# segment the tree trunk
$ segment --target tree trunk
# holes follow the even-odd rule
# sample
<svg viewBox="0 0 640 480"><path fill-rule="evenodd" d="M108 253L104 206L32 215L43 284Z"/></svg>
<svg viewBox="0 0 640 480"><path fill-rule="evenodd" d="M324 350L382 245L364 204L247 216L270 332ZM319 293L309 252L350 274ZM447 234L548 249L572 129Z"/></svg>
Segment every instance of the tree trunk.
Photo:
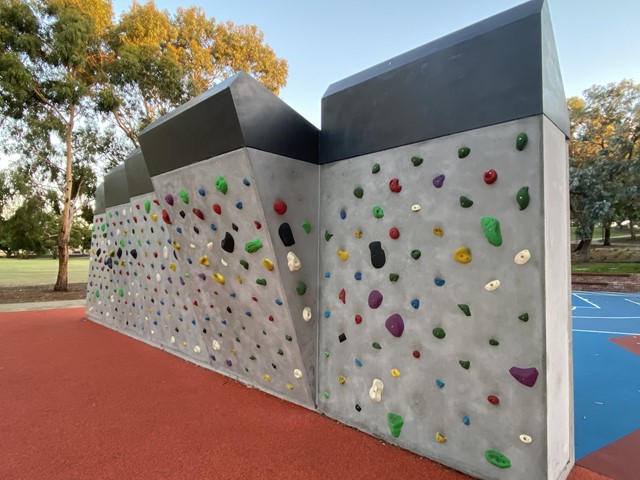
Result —
<svg viewBox="0 0 640 480"><path fill-rule="evenodd" d="M69 252L68 247L72 222L71 213L72 171L73 158L72 141L72 136L74 121L74 105L72 104L69 110L69 120L66 126L66 171L63 209L60 230L58 237L58 249L59 261L57 278L54 287L54 291L67 291L68 285L68 264Z"/></svg>
<svg viewBox="0 0 640 480"><path fill-rule="evenodd" d="M580 254L578 259L579 263L588 263L589 261L590 246L591 246L592 239L587 239L589 240L585 240L583 245L581 249L580 250Z"/></svg>
<svg viewBox="0 0 640 480"><path fill-rule="evenodd" d="M610 225L604 227L604 240L603 245L606 246L611 246L610 238L611 236L611 230Z"/></svg>
<svg viewBox="0 0 640 480"><path fill-rule="evenodd" d="M633 218L629 218L629 226L630 230L631 240L635 241L636 239L636 235L635 231L634 222Z"/></svg>

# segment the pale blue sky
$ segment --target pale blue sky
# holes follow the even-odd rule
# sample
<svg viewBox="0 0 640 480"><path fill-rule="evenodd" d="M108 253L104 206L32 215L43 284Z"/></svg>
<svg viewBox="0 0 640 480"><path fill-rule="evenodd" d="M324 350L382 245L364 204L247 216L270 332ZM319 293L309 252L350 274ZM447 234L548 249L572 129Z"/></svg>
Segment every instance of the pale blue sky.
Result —
<svg viewBox="0 0 640 480"><path fill-rule="evenodd" d="M320 99L330 84L399 54L519 4L522 0L398 0L394 2L374 0L236 0L197 2L186 0L155 0L158 7L174 12L177 6L199 5L219 21L231 20L236 23L257 25L264 33L266 41L278 55L289 62L288 84L281 92L281 98L313 123L320 127ZM640 18L640 0L549 0L550 8L566 95L579 95L592 84L605 84L627 78L640 82L640 60L637 49L637 31ZM130 6L131 0L113 0L116 15Z"/></svg>

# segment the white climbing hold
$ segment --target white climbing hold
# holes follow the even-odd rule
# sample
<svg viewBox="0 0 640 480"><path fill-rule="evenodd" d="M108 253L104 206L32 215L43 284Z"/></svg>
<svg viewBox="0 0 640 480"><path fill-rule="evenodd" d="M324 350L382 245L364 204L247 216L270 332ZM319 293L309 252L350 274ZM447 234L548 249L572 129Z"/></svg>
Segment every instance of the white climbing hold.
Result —
<svg viewBox="0 0 640 480"><path fill-rule="evenodd" d="M369 393L370 398L374 403L379 403L381 399L381 395L384 388L384 385L382 381L378 379L374 379L371 387Z"/></svg>
<svg viewBox="0 0 640 480"><path fill-rule="evenodd" d="M169 247L165 246L163 248L163 255L166 260L168 257L168 248Z"/></svg>
<svg viewBox="0 0 640 480"><path fill-rule="evenodd" d="M291 272L296 271L298 271L301 267L301 263L300 261L294 252L288 252L287 255L287 263L288 267Z"/></svg>
<svg viewBox="0 0 640 480"><path fill-rule="evenodd" d="M160 282L161 280L161 274L159 273L157 273L155 277L156 279L156 281Z"/></svg>
<svg viewBox="0 0 640 480"><path fill-rule="evenodd" d="M517 253L514 259L514 262L519 265L523 265L527 263L530 260L531 256L530 252L528 249L524 249Z"/></svg>
<svg viewBox="0 0 640 480"><path fill-rule="evenodd" d="M195 345L193 349L195 353L200 353L201 351L201 350L200 346Z"/></svg>
<svg viewBox="0 0 640 480"><path fill-rule="evenodd" d="M520 441L526 444L530 444L532 441L532 440L531 436L525 434L521 434L519 437Z"/></svg>
<svg viewBox="0 0 640 480"><path fill-rule="evenodd" d="M214 340L212 342L212 346L213 350L218 351L222 348L221 347L218 341Z"/></svg>
<svg viewBox="0 0 640 480"><path fill-rule="evenodd" d="M228 264L225 260L221 258L220 260L222 265L226 267L228 266Z"/></svg>
<svg viewBox="0 0 640 480"><path fill-rule="evenodd" d="M176 340L174 336L173 337L172 335L170 340L172 344L176 343Z"/></svg>
<svg viewBox="0 0 640 480"><path fill-rule="evenodd" d="M297 369L296 368L293 372L294 377L297 379L298 379L302 378L303 374L302 374L301 370Z"/></svg>
<svg viewBox="0 0 640 480"><path fill-rule="evenodd" d="M207 248L211 250L213 247L213 242L209 242L208 244L207 242Z"/></svg>
<svg viewBox="0 0 640 480"><path fill-rule="evenodd" d="M411 210L414 212L419 212L421 210L421 206L418 204L414 204L413 206L412 204Z"/></svg>
<svg viewBox="0 0 640 480"><path fill-rule="evenodd" d="M500 281L496 279L486 284L484 288L488 291L493 291L500 287Z"/></svg>
<svg viewBox="0 0 640 480"><path fill-rule="evenodd" d="M303 317L304 321L308 322L311 320L312 316L312 312L310 307L305 307L303 310Z"/></svg>
<svg viewBox="0 0 640 480"><path fill-rule="evenodd" d="M195 249L196 247L196 245L192 243L191 245L190 243L190 248Z"/></svg>

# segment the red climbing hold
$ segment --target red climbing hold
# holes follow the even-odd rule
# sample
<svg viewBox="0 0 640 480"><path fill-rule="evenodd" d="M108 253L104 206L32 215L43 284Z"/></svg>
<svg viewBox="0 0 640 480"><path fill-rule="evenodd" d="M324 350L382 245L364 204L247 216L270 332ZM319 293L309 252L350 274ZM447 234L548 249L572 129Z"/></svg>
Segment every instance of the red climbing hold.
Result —
<svg viewBox="0 0 640 480"><path fill-rule="evenodd" d="M394 193L398 193L402 190L402 186L398 184L400 183L398 178L392 178L392 179L389 183L389 187L390 191Z"/></svg>
<svg viewBox="0 0 640 480"><path fill-rule="evenodd" d="M169 215L167 211L163 209L162 212L162 217L164 222L168 224L171 224L171 221Z"/></svg>
<svg viewBox="0 0 640 480"><path fill-rule="evenodd" d="M344 305L346 302L346 293L344 289L342 289L339 294L338 297L342 302Z"/></svg>
<svg viewBox="0 0 640 480"><path fill-rule="evenodd" d="M279 215L283 215L285 214L287 210L287 206L285 202L281 200L277 200L274 204L273 208L275 212Z"/></svg>
<svg viewBox="0 0 640 480"><path fill-rule="evenodd" d="M494 405L498 405L500 402L499 398L493 395L491 395L487 397L487 399L490 403Z"/></svg>
<svg viewBox="0 0 640 480"><path fill-rule="evenodd" d="M219 215L221 214L221 208L219 204L214 204L213 207L214 212Z"/></svg>
<svg viewBox="0 0 640 480"><path fill-rule="evenodd" d="M194 215L195 215L202 220L204 220L204 215L202 211L196 208L193 208L192 211Z"/></svg>
<svg viewBox="0 0 640 480"><path fill-rule="evenodd" d="M391 239L398 239L400 235L398 228L394 227L392 227L389 231L389 235Z"/></svg>
<svg viewBox="0 0 640 480"><path fill-rule="evenodd" d="M262 226L260 222L256 221L254 221L254 226L255 224L256 229L260 230Z"/></svg>
<svg viewBox="0 0 640 480"><path fill-rule="evenodd" d="M355 314L355 322L356 324L360 324L362 323L362 319L361 315L357 314L356 316Z"/></svg>
<svg viewBox="0 0 640 480"><path fill-rule="evenodd" d="M414 350L413 353L413 357L417 359L419 359L421 355L419 351L418 350Z"/></svg>
<svg viewBox="0 0 640 480"><path fill-rule="evenodd" d="M156 198L154 201L153 199L153 203L157 204L155 205L160 205L158 200Z"/></svg>
<svg viewBox="0 0 640 480"><path fill-rule="evenodd" d="M193 303L194 306L199 306L198 301L196 300L194 300Z"/></svg>
<svg viewBox="0 0 640 480"><path fill-rule="evenodd" d="M497 180L498 176L497 172L495 170L491 169L484 173L484 182L487 184L492 184Z"/></svg>
<svg viewBox="0 0 640 480"><path fill-rule="evenodd" d="M252 299L254 302L258 302L258 301L257 297L253 296L252 295Z"/></svg>
<svg viewBox="0 0 640 480"><path fill-rule="evenodd" d="M273 322L274 321L274 317L271 315L270 314L268 318L269 320L269 321Z"/></svg>

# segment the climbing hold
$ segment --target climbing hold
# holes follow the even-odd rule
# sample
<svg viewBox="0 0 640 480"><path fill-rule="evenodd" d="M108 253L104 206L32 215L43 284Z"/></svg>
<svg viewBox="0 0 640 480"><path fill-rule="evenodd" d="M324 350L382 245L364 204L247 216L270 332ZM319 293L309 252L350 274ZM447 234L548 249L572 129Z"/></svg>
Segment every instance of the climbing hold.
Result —
<svg viewBox="0 0 640 480"><path fill-rule="evenodd" d="M174 199L172 195L171 194L167 194L166 196L165 194L165 202L171 206L175 205L174 204Z"/></svg>
<svg viewBox="0 0 640 480"><path fill-rule="evenodd" d="M518 191L516 195L516 200L520 210L525 210L528 206L530 201L529 190L529 186L522 186Z"/></svg>
<svg viewBox="0 0 640 480"><path fill-rule="evenodd" d="M303 320L307 322L308 322L311 320L312 316L312 312L310 307L305 307L303 310Z"/></svg>
<svg viewBox="0 0 640 480"><path fill-rule="evenodd" d="M446 178L444 174L440 174L433 178L432 183L436 188L440 188L443 186L445 179Z"/></svg>
<svg viewBox="0 0 640 480"><path fill-rule="evenodd" d="M263 379L268 382L271 380L270 375L266 374L264 376L263 374Z"/></svg>
<svg viewBox="0 0 640 480"><path fill-rule="evenodd" d="M246 178L243 179L243 184L246 186L250 186L250 181Z"/></svg>
<svg viewBox="0 0 640 480"><path fill-rule="evenodd" d="M332 235L329 231L325 231L324 237L326 241L328 241L332 238L333 234Z"/></svg>
<svg viewBox="0 0 640 480"><path fill-rule="evenodd" d="M372 210L373 216L378 219L383 218L384 216L384 212L382 208L378 206L374 206Z"/></svg>
<svg viewBox="0 0 640 480"><path fill-rule="evenodd" d="M301 267L301 263L297 256L292 252L288 252L287 255L287 263L288 267L291 272L296 271L298 271Z"/></svg>
<svg viewBox="0 0 640 480"><path fill-rule="evenodd" d="M389 234L390 238L394 239L394 240L399 238L400 234L400 233L397 227L393 227L389 230Z"/></svg>
<svg viewBox="0 0 640 480"><path fill-rule="evenodd" d="M472 257L471 252L468 247L464 246L456 249L453 256L455 261L462 264L467 264L472 261Z"/></svg>
<svg viewBox="0 0 640 480"><path fill-rule="evenodd" d="M349 258L349 253L346 251L341 249L337 249L337 254L341 261L347 261Z"/></svg>
<svg viewBox="0 0 640 480"><path fill-rule="evenodd" d="M356 187L353 192L355 197L360 199L363 197L364 193L364 191L362 187Z"/></svg>
<svg viewBox="0 0 640 480"><path fill-rule="evenodd" d="M216 214L220 215L222 211L220 205L218 204L214 204L212 208Z"/></svg>
<svg viewBox="0 0 640 480"><path fill-rule="evenodd" d="M151 203L151 201L150 200L146 200L144 205L145 211L148 215L150 213Z"/></svg>
<svg viewBox="0 0 640 480"><path fill-rule="evenodd" d="M248 262L245 260L240 260L239 262L244 269L247 270L248 270L249 266Z"/></svg>
<svg viewBox="0 0 640 480"><path fill-rule="evenodd" d="M404 323L401 315L395 313L389 316L385 322L385 326L389 332L395 337L401 337L404 331Z"/></svg>
<svg viewBox="0 0 640 480"><path fill-rule="evenodd" d="M421 255L421 251L417 249L413 249L410 254L413 259L415 260L419 259Z"/></svg>
<svg viewBox="0 0 640 480"><path fill-rule="evenodd" d="M256 284L264 286L268 285L267 284L267 280L263 278L260 278L256 279Z"/></svg>
<svg viewBox="0 0 640 480"><path fill-rule="evenodd" d="M224 276L223 276L219 273L217 273L212 276L212 277L216 282L222 285L226 284L225 283L225 281Z"/></svg>
<svg viewBox="0 0 640 480"><path fill-rule="evenodd" d="M346 303L346 292L344 288L343 287L339 293L338 297L340 301L344 304Z"/></svg>
<svg viewBox="0 0 640 480"><path fill-rule="evenodd" d="M225 196L228 190L228 184L226 180L223 176L217 176L215 180L215 188Z"/></svg>
<svg viewBox="0 0 640 480"><path fill-rule="evenodd" d="M269 271L273 271L274 269L274 264L270 259L266 258L265 258L261 260L261 263L265 269Z"/></svg>
<svg viewBox="0 0 640 480"><path fill-rule="evenodd" d="M379 173L380 169L380 165L377 163L375 163L372 167L372 173L375 174Z"/></svg>
<svg viewBox="0 0 640 480"><path fill-rule="evenodd" d="M402 416L392 412L387 413L387 423L390 429L391 434L394 438L398 438L400 436L402 428L404 424L404 420Z"/></svg>
<svg viewBox="0 0 640 480"><path fill-rule="evenodd" d="M206 192L204 188L202 187L200 187L198 191L199 194L204 197L206 194Z"/></svg>
<svg viewBox="0 0 640 480"><path fill-rule="evenodd" d="M185 204L188 204L189 202L189 197L187 192L183 189L181 191L180 189L179 195L182 200Z"/></svg>
<svg viewBox="0 0 640 480"><path fill-rule="evenodd" d="M346 334L344 333L340 333L338 337L340 343L342 343L347 340Z"/></svg>
<svg viewBox="0 0 640 480"><path fill-rule="evenodd" d="M469 426L470 424L470 418L467 416L463 416L462 421L464 425Z"/></svg>
<svg viewBox="0 0 640 480"><path fill-rule="evenodd" d="M438 226L437 226L433 228L433 234L438 237L443 237L444 233L442 227Z"/></svg>
<svg viewBox="0 0 640 480"><path fill-rule="evenodd" d="M445 338L446 334L444 329L440 327L437 327L432 330L432 333L436 338L441 339Z"/></svg>
<svg viewBox="0 0 640 480"><path fill-rule="evenodd" d="M423 163L423 158L415 156L414 155L411 159L413 165L417 167Z"/></svg>
<svg viewBox="0 0 640 480"><path fill-rule="evenodd" d="M414 350L412 353L413 357L417 359L419 359L421 355L419 351L418 350Z"/></svg>
<svg viewBox="0 0 640 480"><path fill-rule="evenodd" d="M192 211L192 213L202 220L204 220L204 215L202 211L196 208L193 208Z"/></svg>
<svg viewBox="0 0 640 480"><path fill-rule="evenodd" d="M167 211L163 209L162 212L162 218L165 223L171 225L169 224L172 224L170 217Z"/></svg>
<svg viewBox="0 0 640 480"><path fill-rule="evenodd" d="M371 387L369 393L370 399L375 403L379 403L381 399L381 395L384 388L384 385L382 381L378 379L374 379Z"/></svg>
<svg viewBox="0 0 640 480"><path fill-rule="evenodd" d="M293 233L289 224L287 223L282 223L279 227L278 231L280 238L286 248L295 244Z"/></svg>
<svg viewBox="0 0 640 480"><path fill-rule="evenodd" d="M528 444L532 443L532 437L528 435L524 434L520 434L519 438L522 443Z"/></svg>
<svg viewBox="0 0 640 480"><path fill-rule="evenodd" d="M529 318L529 314L528 313L524 313L518 317L519 319L520 320L524 322L528 322Z"/></svg>
<svg viewBox="0 0 640 480"><path fill-rule="evenodd" d="M338 378L338 383L342 385L346 382L346 377L344 375L340 375Z"/></svg>
<svg viewBox="0 0 640 480"><path fill-rule="evenodd" d="M299 296L300 294L300 296L305 294L307 290L307 287L305 283L301 281L299 281L296 287L296 291Z"/></svg>
<svg viewBox="0 0 640 480"><path fill-rule="evenodd" d="M153 222L156 222L157 220L157 214L151 214L150 216Z"/></svg>
<svg viewBox="0 0 640 480"><path fill-rule="evenodd" d="M488 401L493 405L498 405L500 402L499 398L497 396L493 395L489 395L487 398Z"/></svg>
<svg viewBox="0 0 640 480"><path fill-rule="evenodd" d="M362 278L362 273L358 271L354 273L354 277L356 281L360 281Z"/></svg>
<svg viewBox="0 0 640 480"><path fill-rule="evenodd" d="M259 250L263 247L263 244L261 240L257 238L256 238L246 242L244 247L246 252L250 253L254 253Z"/></svg>
<svg viewBox="0 0 640 480"><path fill-rule="evenodd" d="M370 254L372 266L377 269L381 268L385 265L386 261L386 256L384 250L382 249L381 242L377 241L369 243Z"/></svg>
<svg viewBox="0 0 640 480"><path fill-rule="evenodd" d="M434 279L434 284L439 287L441 287L445 285L445 280L441 278L437 277L435 278Z"/></svg>
<svg viewBox="0 0 640 480"><path fill-rule="evenodd" d="M279 215L283 215L286 213L287 209L287 205L284 201L280 200L278 200L274 203L273 207L275 212Z"/></svg>
<svg viewBox="0 0 640 480"><path fill-rule="evenodd" d="M243 209L243 203L239 201L235 203L235 205L237 209Z"/></svg>
<svg viewBox="0 0 640 480"><path fill-rule="evenodd" d="M355 358L355 365L359 368L361 368L363 365L362 361L357 358Z"/></svg>
<svg viewBox="0 0 640 480"><path fill-rule="evenodd" d="M440 433L441 432L436 432L436 433L435 437L437 442L441 443L445 443L447 440L446 436Z"/></svg>
<svg viewBox="0 0 640 480"><path fill-rule="evenodd" d="M470 151L471 151L469 147L462 147L458 149L458 156L459 158L463 158L467 157L470 153Z"/></svg>
<svg viewBox="0 0 640 480"><path fill-rule="evenodd" d="M124 293L124 289L120 288L118 292L119 296L122 297L123 297L125 292Z"/></svg>
<svg viewBox="0 0 640 480"><path fill-rule="evenodd" d="M498 176L497 172L493 169L489 169L491 170L486 171L483 176L484 182L489 185L495 183L496 179L497 180Z"/></svg>
<svg viewBox="0 0 640 480"><path fill-rule="evenodd" d="M303 220L302 226L303 230L307 233L310 233L312 228L310 222L305 220L304 222Z"/></svg>
<svg viewBox="0 0 640 480"><path fill-rule="evenodd" d="M399 279L399 274L395 273L390 273L389 276L389 280L392 282L397 282Z"/></svg>
<svg viewBox="0 0 640 480"><path fill-rule="evenodd" d="M391 375L396 378L401 376L399 375L401 375L399 370L394 368L394 369L391 370Z"/></svg>
<svg viewBox="0 0 640 480"><path fill-rule="evenodd" d="M489 342L490 345L493 346L498 346L499 344L499 342L498 341L494 339L490 339Z"/></svg>
<svg viewBox="0 0 640 480"><path fill-rule="evenodd" d="M470 307L466 304L458 304L458 306L466 316L471 316L471 314Z"/></svg>
<svg viewBox="0 0 640 480"><path fill-rule="evenodd" d="M379 350L383 349L382 348L381 345L377 342L373 342L372 344L372 348Z"/></svg>
<svg viewBox="0 0 640 480"><path fill-rule="evenodd" d="M414 212L419 212L421 210L421 206L419 204L415 204L411 206L411 211Z"/></svg>
<svg viewBox="0 0 640 480"><path fill-rule="evenodd" d="M377 290L372 290L369 295L368 298L368 304L370 308L375 309L379 308L382 303L383 299L383 297L382 293Z"/></svg>
<svg viewBox="0 0 640 480"><path fill-rule="evenodd" d="M500 287L500 281L496 279L497 280L493 280L487 283L484 288L488 291L493 291Z"/></svg>
<svg viewBox="0 0 640 480"><path fill-rule="evenodd" d="M493 217L483 217L480 222L484 233L487 240L491 245L496 246L502 246L502 239L499 220Z"/></svg>
<svg viewBox="0 0 640 480"><path fill-rule="evenodd" d="M414 309L418 309L420 305L420 303L419 299L415 298L416 299L412 299L410 303L411 305Z"/></svg>
<svg viewBox="0 0 640 480"><path fill-rule="evenodd" d="M459 200L461 207L466 208L468 208L472 206L473 205L473 201L467 197L465 196L461 196Z"/></svg>
<svg viewBox="0 0 640 480"><path fill-rule="evenodd" d="M516 148L518 151L522 151L525 147L526 146L528 141L528 137L526 133L522 132L517 135L516 140Z"/></svg>
<svg viewBox="0 0 640 480"><path fill-rule="evenodd" d="M439 379L436 379L435 382L436 386L440 389L443 389L445 386L445 382Z"/></svg>
<svg viewBox="0 0 640 480"><path fill-rule="evenodd" d="M302 378L303 375L301 370L297 369L294 369L293 374L296 379L298 379Z"/></svg>
<svg viewBox="0 0 640 480"><path fill-rule="evenodd" d="M181 250L181 244L176 241L172 241L171 243L175 250Z"/></svg>
<svg viewBox="0 0 640 480"><path fill-rule="evenodd" d="M205 255L206 256L202 256L198 261L198 263L204 266L209 266L209 260L207 256Z"/></svg>
<svg viewBox="0 0 640 480"><path fill-rule="evenodd" d="M226 232L221 244L222 249L229 253L233 253L234 252L235 242L233 236L228 232Z"/></svg>
<svg viewBox="0 0 640 480"><path fill-rule="evenodd" d="M254 225L256 228L256 229L260 230L262 226L260 222L258 221L254 221Z"/></svg>
<svg viewBox="0 0 640 480"><path fill-rule="evenodd" d="M484 455L486 460L493 465L499 468L503 468L503 469L511 467L511 463L509 459L502 453L495 450L485 450Z"/></svg>
<svg viewBox="0 0 640 480"><path fill-rule="evenodd" d="M402 186L398 184L400 183L398 178L392 178L389 183L389 187L390 191L394 193L398 193L402 190Z"/></svg>
<svg viewBox="0 0 640 480"><path fill-rule="evenodd" d="M526 368L522 368L514 366L509 371L512 376L519 382L524 385L530 388L534 386L537 380L539 372L535 367Z"/></svg>
<svg viewBox="0 0 640 480"><path fill-rule="evenodd" d="M462 360L460 360L459 363L461 366L463 368L467 370L470 368L470 361Z"/></svg>
<svg viewBox="0 0 640 480"><path fill-rule="evenodd" d="M356 314L354 320L356 324L361 324L362 322L362 316L358 314Z"/></svg>
<svg viewBox="0 0 640 480"><path fill-rule="evenodd" d="M517 253L514 259L514 262L519 265L523 265L527 263L530 259L531 255L528 249L524 249Z"/></svg>

